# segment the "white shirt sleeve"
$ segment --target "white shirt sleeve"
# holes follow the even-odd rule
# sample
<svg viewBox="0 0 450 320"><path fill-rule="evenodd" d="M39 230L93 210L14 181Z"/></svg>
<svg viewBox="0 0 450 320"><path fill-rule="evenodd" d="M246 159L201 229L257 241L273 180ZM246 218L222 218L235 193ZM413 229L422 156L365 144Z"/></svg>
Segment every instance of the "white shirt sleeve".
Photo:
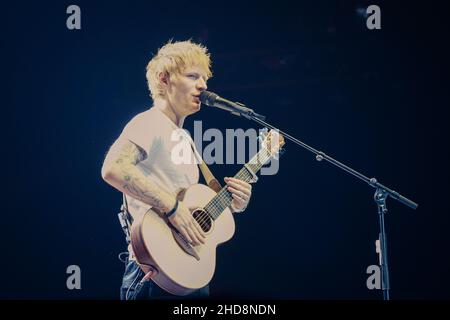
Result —
<svg viewBox="0 0 450 320"><path fill-rule="evenodd" d="M143 115L139 114L132 119L125 127L122 132L119 138L122 139L126 139L134 143L143 149L148 152L155 137L155 130L151 130L150 125L151 127L151 122L147 121Z"/></svg>

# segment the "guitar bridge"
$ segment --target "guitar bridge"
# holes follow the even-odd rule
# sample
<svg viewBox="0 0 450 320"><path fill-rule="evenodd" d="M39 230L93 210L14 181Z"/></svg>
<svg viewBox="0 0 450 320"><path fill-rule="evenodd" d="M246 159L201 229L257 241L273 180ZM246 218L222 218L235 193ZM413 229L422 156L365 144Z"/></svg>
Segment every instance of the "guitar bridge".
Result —
<svg viewBox="0 0 450 320"><path fill-rule="evenodd" d="M171 225L171 230L174 237L179 246L188 254L192 256L197 260L199 261L200 260L200 256L198 254L192 246L185 238L182 234Z"/></svg>

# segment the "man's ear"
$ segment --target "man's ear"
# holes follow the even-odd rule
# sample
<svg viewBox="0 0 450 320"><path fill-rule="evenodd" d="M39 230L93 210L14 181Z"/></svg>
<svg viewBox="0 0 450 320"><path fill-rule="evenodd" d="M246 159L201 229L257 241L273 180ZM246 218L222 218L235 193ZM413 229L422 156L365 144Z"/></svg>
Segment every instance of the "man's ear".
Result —
<svg viewBox="0 0 450 320"><path fill-rule="evenodd" d="M159 77L159 81L166 86L168 85L169 81L169 74L166 72L160 72L158 76Z"/></svg>

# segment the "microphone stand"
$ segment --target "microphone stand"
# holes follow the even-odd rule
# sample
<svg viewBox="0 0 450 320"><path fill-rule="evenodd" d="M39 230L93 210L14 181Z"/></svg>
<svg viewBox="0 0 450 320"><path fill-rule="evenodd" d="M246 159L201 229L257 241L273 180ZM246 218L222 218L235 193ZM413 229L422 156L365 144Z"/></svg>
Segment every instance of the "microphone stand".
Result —
<svg viewBox="0 0 450 320"><path fill-rule="evenodd" d="M323 152L315 149L299 140L271 125L264 121L265 117L256 113L251 109L240 103L235 103L242 107L231 113L254 121L264 126L275 130L291 141L313 153L316 154L316 160L319 161L325 160L367 183L367 184L375 189L374 199L378 207L379 225L380 228L379 239L380 248L379 257L381 273L381 288L383 292L383 300L390 300L389 293L390 288L389 277L389 273L387 253L387 242L384 217L388 210L387 209L386 200L388 196L413 209L417 208L418 204L412 201L391 189L378 182L376 178L369 178L329 156Z"/></svg>

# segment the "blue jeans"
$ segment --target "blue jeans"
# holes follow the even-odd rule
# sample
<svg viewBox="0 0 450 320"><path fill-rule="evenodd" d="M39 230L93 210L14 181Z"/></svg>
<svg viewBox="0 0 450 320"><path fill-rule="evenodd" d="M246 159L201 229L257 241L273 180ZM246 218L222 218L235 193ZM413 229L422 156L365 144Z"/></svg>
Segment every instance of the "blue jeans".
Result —
<svg viewBox="0 0 450 320"><path fill-rule="evenodd" d="M157 299L203 299L209 297L209 287L208 285L195 291L189 295L181 296L177 296L169 293L162 289L152 281L148 280L142 283L140 282L144 276L144 272L140 268L135 261L127 259L121 287L120 290L120 300L134 300Z"/></svg>

